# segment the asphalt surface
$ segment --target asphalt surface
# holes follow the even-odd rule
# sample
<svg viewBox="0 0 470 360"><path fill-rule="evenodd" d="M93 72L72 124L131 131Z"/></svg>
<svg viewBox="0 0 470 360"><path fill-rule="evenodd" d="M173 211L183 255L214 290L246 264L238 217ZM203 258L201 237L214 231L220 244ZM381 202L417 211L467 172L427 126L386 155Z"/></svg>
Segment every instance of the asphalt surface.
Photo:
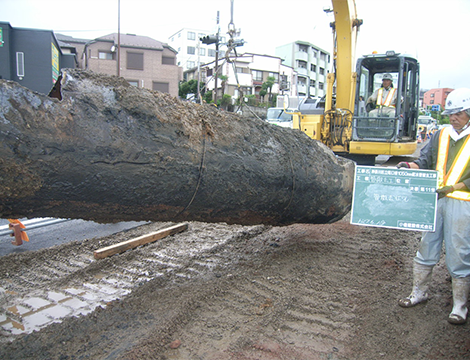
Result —
<svg viewBox="0 0 470 360"><path fill-rule="evenodd" d="M99 224L91 221L79 220L75 219L47 226L29 230L27 232L30 242L23 242L23 245L17 246L10 244L15 239L9 235L4 235L0 236L0 256L4 256L10 254L37 250L73 241L96 238L106 236L133 228L147 222L123 222L112 224ZM0 231L8 230L8 221L5 219L0 219ZM25 221L26 219L20 220Z"/></svg>

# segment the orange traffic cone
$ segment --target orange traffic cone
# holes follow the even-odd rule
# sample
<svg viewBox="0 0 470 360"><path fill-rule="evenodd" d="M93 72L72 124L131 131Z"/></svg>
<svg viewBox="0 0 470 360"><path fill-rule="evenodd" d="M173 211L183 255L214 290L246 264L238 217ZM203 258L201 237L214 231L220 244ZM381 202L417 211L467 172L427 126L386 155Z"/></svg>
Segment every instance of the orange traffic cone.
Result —
<svg viewBox="0 0 470 360"><path fill-rule="evenodd" d="M10 223L9 227L13 230L13 234L10 235L15 237L15 241L11 243L14 245L22 245L22 241L26 241L29 242L29 238L26 232L21 230L21 229L25 229L25 226L17 219L7 219Z"/></svg>

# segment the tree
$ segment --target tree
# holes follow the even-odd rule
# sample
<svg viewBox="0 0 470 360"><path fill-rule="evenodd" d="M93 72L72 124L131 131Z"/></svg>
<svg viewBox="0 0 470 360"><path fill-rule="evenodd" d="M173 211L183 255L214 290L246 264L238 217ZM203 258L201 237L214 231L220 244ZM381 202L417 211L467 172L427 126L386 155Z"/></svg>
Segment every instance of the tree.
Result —
<svg viewBox="0 0 470 360"><path fill-rule="evenodd" d="M211 91L206 91L203 97L203 100L207 103L212 103L213 101L213 92Z"/></svg>
<svg viewBox="0 0 470 360"><path fill-rule="evenodd" d="M221 87L222 93L222 97L224 97L225 93L225 89L226 83L228 79L228 76L224 75L218 75L218 77L221 81Z"/></svg>
<svg viewBox="0 0 470 360"><path fill-rule="evenodd" d="M185 99L186 99L188 94L196 94L198 93L198 89L197 80L193 79L186 82L184 82L180 83L179 88L179 94L180 98ZM205 85L202 81L200 84L201 93L204 94L204 87Z"/></svg>
<svg viewBox="0 0 470 360"><path fill-rule="evenodd" d="M273 77L268 77L266 81L262 84L262 89L261 91L265 91L264 93L265 95L268 91L269 93L268 101L271 102L272 102L273 98L272 97L272 88L275 82L275 78ZM260 91L260 96L261 94L261 92Z"/></svg>

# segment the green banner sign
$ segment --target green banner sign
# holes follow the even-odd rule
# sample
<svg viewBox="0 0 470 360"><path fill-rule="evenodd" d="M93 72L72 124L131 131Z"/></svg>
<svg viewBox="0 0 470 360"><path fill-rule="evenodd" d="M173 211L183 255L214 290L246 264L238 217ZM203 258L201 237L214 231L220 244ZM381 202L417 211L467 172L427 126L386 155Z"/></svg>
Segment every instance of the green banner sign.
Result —
<svg viewBox="0 0 470 360"><path fill-rule="evenodd" d="M437 202L437 196L436 192L438 177L437 171L426 170L400 169L384 167L356 166L351 215L351 224L419 231L434 231Z"/></svg>

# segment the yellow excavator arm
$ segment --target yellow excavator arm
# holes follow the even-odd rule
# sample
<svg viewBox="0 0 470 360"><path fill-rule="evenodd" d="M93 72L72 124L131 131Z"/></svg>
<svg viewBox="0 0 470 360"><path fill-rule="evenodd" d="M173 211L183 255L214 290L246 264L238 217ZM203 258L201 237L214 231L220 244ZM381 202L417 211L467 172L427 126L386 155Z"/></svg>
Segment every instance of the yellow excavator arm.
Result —
<svg viewBox="0 0 470 360"><path fill-rule="evenodd" d="M325 110L331 110L332 106L333 89L333 85L336 75L336 109L348 109L353 113L354 105L355 89L356 83L355 62L357 35L360 26L364 21L357 19L356 5L354 0L332 0L335 22L330 24L333 30L333 38L334 44L333 56L334 72L329 74L327 92L327 100Z"/></svg>

